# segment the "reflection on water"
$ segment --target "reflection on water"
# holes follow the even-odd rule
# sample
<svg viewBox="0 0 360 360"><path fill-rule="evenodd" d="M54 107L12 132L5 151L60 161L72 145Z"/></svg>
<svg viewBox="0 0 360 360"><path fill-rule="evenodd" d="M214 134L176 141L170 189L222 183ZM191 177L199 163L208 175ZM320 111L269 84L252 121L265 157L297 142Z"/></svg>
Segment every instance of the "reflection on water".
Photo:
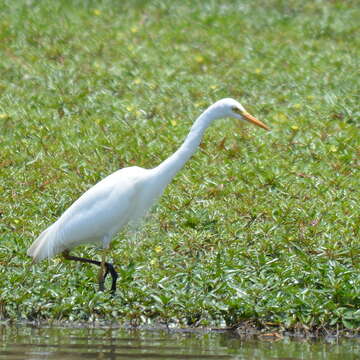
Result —
<svg viewBox="0 0 360 360"><path fill-rule="evenodd" d="M334 339L323 342L306 340L300 341L293 341L286 339L275 341L261 341L254 339L243 339L231 333L216 333L168 331L140 331L109 328L75 328L15 326L0 325L0 358L9 360L22 359L36 360L45 359L184 359L253 359L260 360L267 359L288 360L292 359L321 360L355 360L360 359L360 339L338 341Z"/></svg>

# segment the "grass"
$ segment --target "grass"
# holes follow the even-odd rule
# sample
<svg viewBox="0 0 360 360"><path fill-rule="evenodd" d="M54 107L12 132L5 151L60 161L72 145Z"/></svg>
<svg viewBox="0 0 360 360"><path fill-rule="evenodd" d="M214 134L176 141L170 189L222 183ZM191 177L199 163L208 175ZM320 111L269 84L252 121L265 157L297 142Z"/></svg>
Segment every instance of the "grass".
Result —
<svg viewBox="0 0 360 360"><path fill-rule="evenodd" d="M4 319L109 320L137 324L160 321L179 326L234 326L248 320L260 326L273 325L288 329L360 329L359 153L359 38L357 34L359 11L355 1L238 1L197 3L189 1L20 1L0 0L0 7L0 125L0 216L0 316ZM37 235L56 219L83 192L102 178L121 167L134 165L153 167L170 155L184 139L194 119L209 105L222 97L233 97L272 128L271 134L251 127L239 128L234 121L221 120L209 128L200 149L168 188L158 205L138 232L126 231L113 242L112 259L120 272L119 291L116 297L96 291L96 268L54 259L33 266L25 252ZM77 255L96 257L99 252L91 246L74 250Z"/></svg>

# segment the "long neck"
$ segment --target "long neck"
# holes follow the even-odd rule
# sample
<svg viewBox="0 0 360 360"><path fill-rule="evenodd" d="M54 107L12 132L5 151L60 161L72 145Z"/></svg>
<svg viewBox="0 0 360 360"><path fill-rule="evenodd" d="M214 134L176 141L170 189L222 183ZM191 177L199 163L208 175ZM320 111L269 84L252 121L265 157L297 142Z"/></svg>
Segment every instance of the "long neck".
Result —
<svg viewBox="0 0 360 360"><path fill-rule="evenodd" d="M184 142L177 151L168 158L153 170L162 175L159 178L165 187L169 183L176 174L185 164L190 158L196 150L200 143L203 135L206 129L217 116L214 111L209 108L196 120Z"/></svg>

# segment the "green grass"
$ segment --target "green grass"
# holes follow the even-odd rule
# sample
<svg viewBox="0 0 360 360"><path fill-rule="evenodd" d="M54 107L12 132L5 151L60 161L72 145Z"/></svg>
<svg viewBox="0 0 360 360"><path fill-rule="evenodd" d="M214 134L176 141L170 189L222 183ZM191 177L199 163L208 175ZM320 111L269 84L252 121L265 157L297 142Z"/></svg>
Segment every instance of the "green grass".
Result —
<svg viewBox="0 0 360 360"><path fill-rule="evenodd" d="M245 320L264 326L271 324L290 329L360 328L359 145L359 50L358 21L360 14L356 1L251 1L205 2L201 5L190 1L0 1L0 147L0 266L0 318L11 319L109 320L139 324L155 320L180 325L233 326ZM152 168L170 155L182 142L193 121L208 105L223 97L233 97L273 129L270 133L251 127L240 127L229 119L221 120L208 129L201 148L168 188L140 232L127 231L113 241L112 259L120 272L119 291L116 297L97 292L96 278L97 268L54 259L33 266L25 251L41 231L58 218L77 197L102 178L120 167L135 165ZM75 249L74 254L96 258L98 252L92 246Z"/></svg>

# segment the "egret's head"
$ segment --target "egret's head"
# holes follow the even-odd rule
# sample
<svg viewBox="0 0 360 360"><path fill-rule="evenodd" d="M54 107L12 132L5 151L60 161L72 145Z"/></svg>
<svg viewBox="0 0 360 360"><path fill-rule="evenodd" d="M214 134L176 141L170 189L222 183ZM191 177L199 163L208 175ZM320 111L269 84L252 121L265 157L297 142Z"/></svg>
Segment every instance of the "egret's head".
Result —
<svg viewBox="0 0 360 360"><path fill-rule="evenodd" d="M270 130L269 127L246 111L240 103L233 99L229 98L226 98L221 100L214 104L217 110L220 117L232 117L244 121L249 122L262 128L266 130Z"/></svg>

